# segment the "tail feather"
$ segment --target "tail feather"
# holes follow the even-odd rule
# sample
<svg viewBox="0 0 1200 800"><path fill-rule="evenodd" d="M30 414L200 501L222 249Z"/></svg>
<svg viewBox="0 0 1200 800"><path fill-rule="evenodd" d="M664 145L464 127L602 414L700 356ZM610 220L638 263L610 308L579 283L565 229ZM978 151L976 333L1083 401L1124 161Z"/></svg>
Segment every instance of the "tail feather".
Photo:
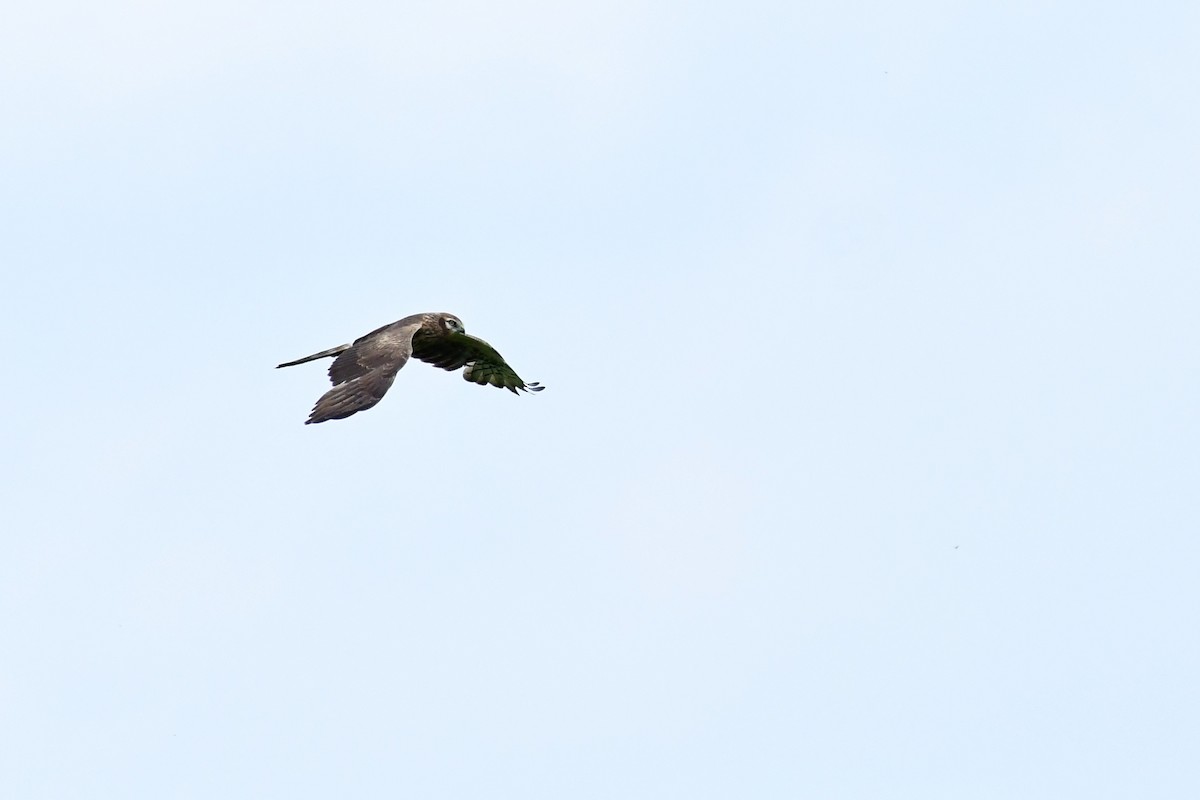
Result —
<svg viewBox="0 0 1200 800"><path fill-rule="evenodd" d="M279 364L276 368L290 367L322 358L336 356L350 348L350 344L345 344L326 350L292 361Z"/></svg>

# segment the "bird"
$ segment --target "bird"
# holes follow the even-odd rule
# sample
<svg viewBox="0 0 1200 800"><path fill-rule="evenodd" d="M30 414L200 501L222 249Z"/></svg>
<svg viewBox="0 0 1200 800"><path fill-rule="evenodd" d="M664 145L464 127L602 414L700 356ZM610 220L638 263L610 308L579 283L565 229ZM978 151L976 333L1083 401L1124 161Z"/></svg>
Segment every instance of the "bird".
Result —
<svg viewBox="0 0 1200 800"><path fill-rule="evenodd" d="M448 371L464 368L462 377L469 382L505 388L514 393L542 391L545 387L537 382L525 383L492 346L480 338L467 334L460 318L444 311L412 315L376 329L352 342L277 365L276 369L297 365L327 357L335 358L328 372L334 386L317 401L305 424L314 424L348 417L378 404L410 356Z"/></svg>

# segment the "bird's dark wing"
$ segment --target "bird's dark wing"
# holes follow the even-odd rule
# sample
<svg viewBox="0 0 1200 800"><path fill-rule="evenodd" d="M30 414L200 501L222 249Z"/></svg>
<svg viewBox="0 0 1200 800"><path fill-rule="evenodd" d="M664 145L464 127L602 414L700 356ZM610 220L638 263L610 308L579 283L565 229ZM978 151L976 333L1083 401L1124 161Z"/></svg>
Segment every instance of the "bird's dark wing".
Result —
<svg viewBox="0 0 1200 800"><path fill-rule="evenodd" d="M411 354L413 335L421 324L420 320L412 321L408 318L379 329L357 340L336 358L329 371L330 380L336 385L318 400L305 424L318 423L332 419L340 419L374 406L380 401Z"/></svg>
<svg viewBox="0 0 1200 800"><path fill-rule="evenodd" d="M420 336L413 340L412 356L450 372L465 366L463 377L468 381L482 385L490 385L508 389L516 394L518 390L536 392L545 388L537 383L525 383L496 350L484 340L464 333L449 332L442 335L426 337Z"/></svg>

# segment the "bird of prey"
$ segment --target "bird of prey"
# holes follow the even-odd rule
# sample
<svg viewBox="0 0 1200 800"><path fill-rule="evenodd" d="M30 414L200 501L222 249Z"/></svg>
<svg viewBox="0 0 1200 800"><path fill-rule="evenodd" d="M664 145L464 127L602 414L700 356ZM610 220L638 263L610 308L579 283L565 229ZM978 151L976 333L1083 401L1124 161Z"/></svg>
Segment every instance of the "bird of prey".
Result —
<svg viewBox="0 0 1200 800"><path fill-rule="evenodd" d="M525 383L494 348L481 339L467 334L460 319L450 313L424 313L409 316L371 332L349 344L328 349L294 361L279 364L277 368L293 366L326 357L336 357L328 372L334 386L318 400L305 424L314 424L333 419L341 419L376 405L391 386L397 374L411 356L451 372L465 366L463 377L470 382L510 389L515 395L520 391L537 392L545 388L537 383Z"/></svg>

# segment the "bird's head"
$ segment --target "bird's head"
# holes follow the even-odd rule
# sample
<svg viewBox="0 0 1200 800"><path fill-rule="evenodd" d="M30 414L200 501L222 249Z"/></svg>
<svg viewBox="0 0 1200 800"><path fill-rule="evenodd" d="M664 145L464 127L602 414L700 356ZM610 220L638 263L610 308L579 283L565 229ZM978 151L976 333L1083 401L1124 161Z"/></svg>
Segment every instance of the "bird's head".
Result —
<svg viewBox="0 0 1200 800"><path fill-rule="evenodd" d="M449 333L465 333L465 328L461 320L452 314L444 313L440 315L440 323L444 332Z"/></svg>

